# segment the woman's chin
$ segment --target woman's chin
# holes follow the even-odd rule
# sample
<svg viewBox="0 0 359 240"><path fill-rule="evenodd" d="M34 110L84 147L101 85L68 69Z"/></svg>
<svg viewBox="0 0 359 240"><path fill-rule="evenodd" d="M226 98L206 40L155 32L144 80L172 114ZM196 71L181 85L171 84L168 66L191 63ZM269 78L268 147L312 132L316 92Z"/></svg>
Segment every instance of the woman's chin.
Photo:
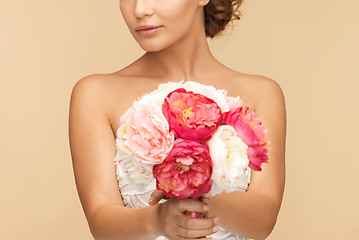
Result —
<svg viewBox="0 0 359 240"><path fill-rule="evenodd" d="M157 52L162 50L168 47L168 44L164 44L159 38L155 38L151 39L136 39L136 40L141 48L145 51L150 52Z"/></svg>
<svg viewBox="0 0 359 240"><path fill-rule="evenodd" d="M147 45L142 44L142 46L140 43L140 46L144 51L149 52L156 52L160 51L164 49L164 47L160 45L156 45L146 44Z"/></svg>

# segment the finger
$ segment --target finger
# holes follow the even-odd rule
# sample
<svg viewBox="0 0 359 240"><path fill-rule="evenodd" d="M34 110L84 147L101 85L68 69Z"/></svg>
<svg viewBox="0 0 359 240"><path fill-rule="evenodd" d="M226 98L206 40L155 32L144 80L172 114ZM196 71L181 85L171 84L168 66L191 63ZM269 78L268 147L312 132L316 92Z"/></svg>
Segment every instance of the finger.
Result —
<svg viewBox="0 0 359 240"><path fill-rule="evenodd" d="M210 199L208 197L204 196L199 199L206 204L208 204Z"/></svg>
<svg viewBox="0 0 359 240"><path fill-rule="evenodd" d="M179 210L182 212L189 211L194 212L207 213L207 212L209 209L208 205L201 201L192 199L179 199L177 202L176 206L178 210Z"/></svg>
<svg viewBox="0 0 359 240"><path fill-rule="evenodd" d="M168 198L162 191L156 190L151 194L151 196L149 200L149 205L154 205L158 203L161 199L168 199Z"/></svg>
<svg viewBox="0 0 359 240"><path fill-rule="evenodd" d="M200 230L209 229L215 227L218 223L218 217L202 218L195 218L184 216L177 220L177 224L179 227L191 230Z"/></svg>
<svg viewBox="0 0 359 240"><path fill-rule="evenodd" d="M209 237L192 238L185 238L177 235L172 238L170 239L175 240L213 240L213 238Z"/></svg>
<svg viewBox="0 0 359 240"><path fill-rule="evenodd" d="M206 195L207 196L202 196L200 199L200 200L209 206L210 206L211 197ZM211 212L212 211L206 211L208 212L204 214L203 217L209 217L213 216Z"/></svg>
<svg viewBox="0 0 359 240"><path fill-rule="evenodd" d="M213 240L213 238L209 237L192 238L186 238L176 235L173 236L169 239L174 240Z"/></svg>
<svg viewBox="0 0 359 240"><path fill-rule="evenodd" d="M186 239L193 239L204 238L205 240L205 237L210 235L218 231L219 231L219 227L217 226L209 228L197 230L196 228L195 230L191 229L181 228L177 229L178 233L177 236L182 237Z"/></svg>

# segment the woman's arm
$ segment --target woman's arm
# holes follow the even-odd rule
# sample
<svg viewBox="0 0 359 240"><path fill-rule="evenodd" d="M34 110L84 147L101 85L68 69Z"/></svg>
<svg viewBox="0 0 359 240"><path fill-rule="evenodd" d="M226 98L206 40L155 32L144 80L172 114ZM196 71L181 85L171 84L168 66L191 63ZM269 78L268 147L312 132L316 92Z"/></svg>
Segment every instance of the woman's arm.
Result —
<svg viewBox="0 0 359 240"><path fill-rule="evenodd" d="M128 209L124 207L117 183L114 161L116 150L115 140L107 114L108 110L106 103L106 88L105 79L99 75L91 75L80 80L74 87L72 91L70 106L69 123L69 135L74 174L77 188L81 203L91 231L95 239L154 239L156 230L154 228L156 222L155 213L158 206L154 207L139 209Z"/></svg>
<svg viewBox="0 0 359 240"><path fill-rule="evenodd" d="M275 81L265 77L260 76L256 76L254 88L260 100L256 104L255 112L262 120L262 125L268 129L268 137L271 142L271 148L268 153L268 163L262 164L262 171L257 172L252 170L252 175L250 184L247 192L238 192L224 193L217 195L209 200L210 213L219 217L219 225L229 231L255 239L265 239L271 232L276 222L278 213L281 205L285 181L285 149L286 127L286 115L284 95L280 87Z"/></svg>
<svg viewBox="0 0 359 240"><path fill-rule="evenodd" d="M115 139L108 116L110 109L107 104L113 99L108 99L110 86L106 87L106 78L101 75L92 75L82 79L74 86L71 97L69 120L69 134L74 173L77 189L84 212L94 239L149 239L153 240L158 236L163 235L175 240L188 239L209 235L216 231L214 227L214 217L199 219L194 219L182 213L186 211L208 213L202 202L188 199L182 200L171 199L165 203L138 209L125 208L118 187L114 162L114 158L116 154L116 144ZM126 94L126 88L117 94Z"/></svg>

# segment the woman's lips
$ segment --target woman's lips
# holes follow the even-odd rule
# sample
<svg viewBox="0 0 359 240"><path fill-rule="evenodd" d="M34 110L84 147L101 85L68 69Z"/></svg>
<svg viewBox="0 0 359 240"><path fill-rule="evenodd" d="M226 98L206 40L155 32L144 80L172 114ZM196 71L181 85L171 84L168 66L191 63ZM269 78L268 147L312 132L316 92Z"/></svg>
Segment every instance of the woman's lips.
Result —
<svg viewBox="0 0 359 240"><path fill-rule="evenodd" d="M162 28L160 25L159 27L144 29L136 30L139 34L144 35L151 35L155 33L160 29Z"/></svg>

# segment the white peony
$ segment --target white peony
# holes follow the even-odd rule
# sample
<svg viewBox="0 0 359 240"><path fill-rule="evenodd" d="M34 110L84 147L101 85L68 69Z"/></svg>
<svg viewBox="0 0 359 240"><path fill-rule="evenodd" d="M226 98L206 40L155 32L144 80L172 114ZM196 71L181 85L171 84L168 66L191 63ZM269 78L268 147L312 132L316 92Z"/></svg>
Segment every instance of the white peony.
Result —
<svg viewBox="0 0 359 240"><path fill-rule="evenodd" d="M249 161L247 154L248 147L237 134L234 128L229 125L220 125L213 135L211 139L207 142L210 150L210 154L213 165L213 171L212 176L213 184L211 190L211 195L213 196L223 191L227 192L238 191L245 191L248 187L250 177L251 169L248 167Z"/></svg>
<svg viewBox="0 0 359 240"><path fill-rule="evenodd" d="M118 180L121 178L125 179L130 182L138 184L146 185L154 179L152 172L152 166L147 167L145 166L140 166L137 161L134 160L134 155L125 143L118 138L116 138L116 144L117 152L115 158L115 162L117 173Z"/></svg>
<svg viewBox="0 0 359 240"><path fill-rule="evenodd" d="M229 104L230 111L233 111L239 107L243 106L243 101L238 95L236 98L228 96L226 97L227 101L228 106Z"/></svg>

